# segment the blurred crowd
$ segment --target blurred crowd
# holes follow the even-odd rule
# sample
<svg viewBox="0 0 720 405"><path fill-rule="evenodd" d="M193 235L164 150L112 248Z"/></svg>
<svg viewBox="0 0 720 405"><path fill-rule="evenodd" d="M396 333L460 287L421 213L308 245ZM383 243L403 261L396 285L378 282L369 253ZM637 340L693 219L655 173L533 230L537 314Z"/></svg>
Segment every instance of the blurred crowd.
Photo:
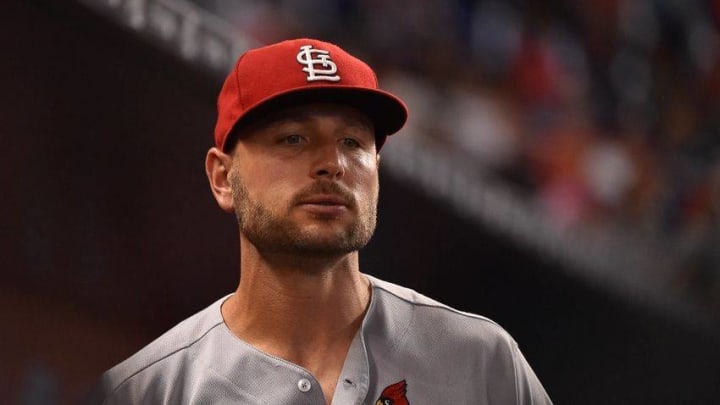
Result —
<svg viewBox="0 0 720 405"><path fill-rule="evenodd" d="M491 173L518 188L560 227L597 227L632 234L663 247L658 253L673 267L667 286L720 315L720 0L559 0L555 1L487 0L249 0L238 2L195 0L198 5L220 15L263 44L294 36L311 36L333 41L359 54L377 67L381 83L406 98L412 112L408 130L429 137L440 148L450 148L477 161L479 170Z"/></svg>

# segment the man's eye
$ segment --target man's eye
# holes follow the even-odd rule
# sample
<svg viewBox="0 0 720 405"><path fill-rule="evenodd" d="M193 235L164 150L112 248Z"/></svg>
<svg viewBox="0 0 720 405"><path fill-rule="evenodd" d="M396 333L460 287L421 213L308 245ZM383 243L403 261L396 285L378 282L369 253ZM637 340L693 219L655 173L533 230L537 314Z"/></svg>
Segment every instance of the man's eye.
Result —
<svg viewBox="0 0 720 405"><path fill-rule="evenodd" d="M298 144L302 142L302 137L299 135L290 135L283 138L283 142L287 144Z"/></svg>
<svg viewBox="0 0 720 405"><path fill-rule="evenodd" d="M356 148L360 147L360 145L358 141L354 139L350 138L344 138L342 141L345 147Z"/></svg>

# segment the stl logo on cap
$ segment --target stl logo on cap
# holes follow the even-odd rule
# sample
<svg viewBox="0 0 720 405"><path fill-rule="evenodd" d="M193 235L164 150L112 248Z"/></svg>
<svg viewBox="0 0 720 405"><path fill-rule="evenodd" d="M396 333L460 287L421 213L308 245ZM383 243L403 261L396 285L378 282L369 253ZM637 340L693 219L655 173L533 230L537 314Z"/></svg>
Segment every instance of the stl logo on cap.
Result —
<svg viewBox="0 0 720 405"><path fill-rule="evenodd" d="M336 75L337 71L337 66L331 59L329 50L315 49L310 45L305 45L301 46L296 58L299 63L306 66L302 70L307 73L307 81L309 82L321 80L336 82L340 80L340 76ZM313 54L317 54L317 58L313 58Z"/></svg>

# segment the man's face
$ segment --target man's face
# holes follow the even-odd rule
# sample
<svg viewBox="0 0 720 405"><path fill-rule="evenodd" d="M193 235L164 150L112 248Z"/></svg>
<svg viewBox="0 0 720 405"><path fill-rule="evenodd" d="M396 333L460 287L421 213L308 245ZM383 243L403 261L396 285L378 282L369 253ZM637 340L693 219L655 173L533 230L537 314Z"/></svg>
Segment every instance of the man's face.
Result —
<svg viewBox="0 0 720 405"><path fill-rule="evenodd" d="M230 175L234 207L242 233L261 253L282 253L312 257L341 255L358 250L367 244L375 229L379 185L378 180L378 156L376 152L374 130L368 118L354 108L328 104L313 104L282 110L242 134L233 151L233 163Z"/></svg>

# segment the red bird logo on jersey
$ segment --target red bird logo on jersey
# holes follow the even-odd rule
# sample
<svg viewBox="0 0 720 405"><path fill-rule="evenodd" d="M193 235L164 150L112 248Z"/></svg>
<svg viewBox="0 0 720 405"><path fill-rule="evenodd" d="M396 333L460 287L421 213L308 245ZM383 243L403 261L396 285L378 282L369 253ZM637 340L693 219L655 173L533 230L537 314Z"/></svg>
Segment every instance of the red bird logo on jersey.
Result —
<svg viewBox="0 0 720 405"><path fill-rule="evenodd" d="M409 402L406 397L407 385L405 380L402 380L387 387L383 390L381 394L379 399L375 403L375 405L409 405Z"/></svg>

